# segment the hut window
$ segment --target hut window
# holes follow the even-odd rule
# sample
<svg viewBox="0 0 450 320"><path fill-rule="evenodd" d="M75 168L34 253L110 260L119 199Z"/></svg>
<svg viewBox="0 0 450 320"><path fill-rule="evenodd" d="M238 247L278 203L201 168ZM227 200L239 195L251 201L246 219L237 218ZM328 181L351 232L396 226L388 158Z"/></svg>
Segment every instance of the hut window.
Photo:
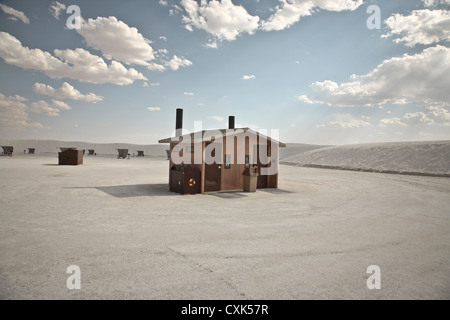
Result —
<svg viewBox="0 0 450 320"><path fill-rule="evenodd" d="M249 155L245 155L245 168L249 168L250 166L250 157Z"/></svg>
<svg viewBox="0 0 450 320"><path fill-rule="evenodd" d="M225 169L230 169L231 165L230 166L231 160L231 155L225 155L225 159L224 163Z"/></svg>

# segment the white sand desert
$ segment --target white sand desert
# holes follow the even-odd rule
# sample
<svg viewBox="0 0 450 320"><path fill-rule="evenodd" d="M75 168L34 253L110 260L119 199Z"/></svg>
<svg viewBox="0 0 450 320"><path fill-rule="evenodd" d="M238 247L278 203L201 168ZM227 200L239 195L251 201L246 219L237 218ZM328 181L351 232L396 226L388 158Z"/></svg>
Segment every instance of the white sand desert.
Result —
<svg viewBox="0 0 450 320"><path fill-rule="evenodd" d="M279 189L260 189L256 193L230 192L183 196L168 191L168 163L165 159L165 146L130 146L130 153L145 149L146 158L116 159L112 156L85 156L82 166L57 166L56 146L72 146L97 149L98 154L116 154L115 148L127 146L37 141L20 141L2 140L1 145L15 145L14 157L0 157L0 299L368 299L450 299L450 178L444 177L391 174L301 167L300 165L318 165L378 171L396 171L450 175L450 142L431 142L365 145L321 148L290 144L281 154L282 160L291 165L280 165ZM68 290L66 268L75 264L81 268L81 290ZM369 290L366 285L369 265L378 265L381 271L381 290ZM23 155L23 149L36 147L37 155Z"/></svg>

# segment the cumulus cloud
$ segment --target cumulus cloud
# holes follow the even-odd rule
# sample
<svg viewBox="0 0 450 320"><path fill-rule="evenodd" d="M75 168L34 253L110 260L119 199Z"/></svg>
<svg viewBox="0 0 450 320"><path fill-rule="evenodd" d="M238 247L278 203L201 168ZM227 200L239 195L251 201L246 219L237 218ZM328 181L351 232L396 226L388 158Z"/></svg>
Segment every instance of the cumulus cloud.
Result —
<svg viewBox="0 0 450 320"><path fill-rule="evenodd" d="M445 5L449 6L450 4L450 0L422 0L424 4L425 7L432 7L442 5L446 6Z"/></svg>
<svg viewBox="0 0 450 320"><path fill-rule="evenodd" d="M165 0L159 0L159 4L163 6L168 6L168 2Z"/></svg>
<svg viewBox="0 0 450 320"><path fill-rule="evenodd" d="M337 114L339 115L335 115L336 120L330 122L326 124L316 125L316 127L321 128L340 128L347 129L372 126L369 122L365 121L369 117L362 117L365 119L356 119L354 118L350 115L346 114L342 115L343 114Z"/></svg>
<svg viewBox="0 0 450 320"><path fill-rule="evenodd" d="M100 57L96 56L85 50L80 48L73 50L69 49L63 50L54 50L54 56L48 52L37 49L32 49L22 46L21 42L13 36L5 32L0 32L0 57L7 63L25 69L41 71L48 76L52 78L69 78L92 83L110 83L120 85L132 84L136 80L148 80L140 73L132 68L128 69L119 62L113 60L109 65Z"/></svg>
<svg viewBox="0 0 450 320"><path fill-rule="evenodd" d="M216 49L218 48L218 44L217 41L209 41L203 45L204 47L209 48Z"/></svg>
<svg viewBox="0 0 450 320"><path fill-rule="evenodd" d="M147 68L152 71L156 71L161 72L165 71L167 69L162 64L154 62L151 62L147 64Z"/></svg>
<svg viewBox="0 0 450 320"><path fill-rule="evenodd" d="M169 59L171 60L165 62L165 63L170 69L175 71L179 69L180 67L184 67L192 65L192 62L189 60L183 57L179 57L175 55L173 55L172 59Z"/></svg>
<svg viewBox="0 0 450 320"><path fill-rule="evenodd" d="M70 106L65 103L61 101L56 100L52 100L52 103L50 104L45 101L41 100L39 100L39 101L31 103L30 107L30 111L37 113L44 113L50 116L59 116L61 110L70 110L71 108Z"/></svg>
<svg viewBox="0 0 450 320"><path fill-rule="evenodd" d="M160 111L160 108L158 107L148 107L147 110L152 111Z"/></svg>
<svg viewBox="0 0 450 320"><path fill-rule="evenodd" d="M193 96L194 96L194 93L190 92L184 92L184 95Z"/></svg>
<svg viewBox="0 0 450 320"><path fill-rule="evenodd" d="M31 23L30 22L28 18L24 13L24 12L17 10L11 7L4 4L0 4L0 7L4 13L10 15L10 19L17 21L17 20L21 20L23 23L27 24Z"/></svg>
<svg viewBox="0 0 450 320"><path fill-rule="evenodd" d="M403 126L416 125L435 125L450 126L450 113L448 109L442 106L438 105L431 105L426 108L426 112L407 113L402 117L388 118L380 120L380 126L397 125Z"/></svg>
<svg viewBox="0 0 450 320"><path fill-rule="evenodd" d="M367 106L382 105L388 103L396 104L417 103L431 103L445 105L450 101L450 74L450 49L439 45L435 47L426 48L420 53L413 55L405 55L385 60L367 75L351 77L353 81L339 84L328 79L322 82L314 82L311 86L313 92L312 96L302 95L298 99L307 103L319 103L334 106Z"/></svg>
<svg viewBox="0 0 450 320"><path fill-rule="evenodd" d="M45 127L40 123L36 122L30 122L28 114L28 106L24 103L27 99L18 95L10 96L6 96L0 93L0 132L6 133L12 130L19 130L25 128L41 128Z"/></svg>
<svg viewBox="0 0 450 320"><path fill-rule="evenodd" d="M343 11L348 10L352 11L357 9L363 2L362 0L306 0L279 0L280 4L275 9L274 14L269 17L268 20L262 22L261 28L266 31L281 30L288 28L305 16L311 16L316 10L321 9L329 11Z"/></svg>
<svg viewBox="0 0 450 320"><path fill-rule="evenodd" d="M69 99L74 100L85 101L95 103L103 100L103 97L95 95L94 93L90 93L83 95L76 89L68 83L64 82L60 88L56 89L49 85L41 83L35 83L33 89L37 93L54 97L61 100Z"/></svg>
<svg viewBox="0 0 450 320"><path fill-rule="evenodd" d="M59 20L60 13L66 9L66 5L61 3L57 1L55 1L50 5L49 10L53 17L54 17Z"/></svg>
<svg viewBox="0 0 450 320"><path fill-rule="evenodd" d="M446 10L433 10L425 9L423 10L415 10L410 15L404 16L400 14L395 14L387 19L385 22L390 30L388 33L383 35L382 37L396 37L393 42L400 43L405 43L405 45L412 47L418 44L427 45L444 41L450 41L450 11Z"/></svg>
<svg viewBox="0 0 450 320"><path fill-rule="evenodd" d="M254 76L256 75L251 74L253 75L244 75L242 78L242 80L249 80L257 78Z"/></svg>
<svg viewBox="0 0 450 320"><path fill-rule="evenodd" d="M195 28L204 30L220 40L235 40L237 36L246 33L253 34L258 27L259 23L259 17L250 15L243 6L233 4L231 0L211 1L201 0L200 2L193 0L181 0L181 6L184 8L186 15L184 15L182 20L186 28L191 31Z"/></svg>
<svg viewBox="0 0 450 320"><path fill-rule="evenodd" d="M84 20L80 29L77 29L77 32L82 35L88 45L96 50L100 50L105 58L109 60L114 59L129 64L133 64L147 66L149 62L155 58L153 49L149 44L149 40L144 38L135 27L130 27L125 23L112 16L109 17L98 17L95 19Z"/></svg>

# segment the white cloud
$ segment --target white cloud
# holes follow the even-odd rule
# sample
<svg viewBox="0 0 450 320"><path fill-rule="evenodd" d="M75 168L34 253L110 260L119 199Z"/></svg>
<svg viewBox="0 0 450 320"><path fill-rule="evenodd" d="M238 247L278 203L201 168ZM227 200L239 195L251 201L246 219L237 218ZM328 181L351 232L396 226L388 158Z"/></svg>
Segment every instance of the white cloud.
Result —
<svg viewBox="0 0 450 320"><path fill-rule="evenodd" d="M82 35L88 45L93 48L102 52L104 57L110 60L113 59L129 64L148 66L149 62L154 59L154 53L152 47L149 45L150 41L144 38L135 27L130 27L123 22L118 20L113 15L108 18L104 17L98 17L95 19L84 20L80 29L77 29L77 32Z"/></svg>
<svg viewBox="0 0 450 320"><path fill-rule="evenodd" d="M175 71L179 69L180 67L184 67L192 65L192 62L187 59L186 59L183 57L181 57L181 58L175 55L173 55L172 59L164 63L171 69Z"/></svg>
<svg viewBox="0 0 450 320"><path fill-rule="evenodd" d="M166 70L164 66L158 63L152 62L151 62L147 64L147 68L152 71L157 71L162 72Z"/></svg>
<svg viewBox="0 0 450 320"><path fill-rule="evenodd" d="M158 55L165 56L168 54L168 50L166 49L159 49L157 52Z"/></svg>
<svg viewBox="0 0 450 320"><path fill-rule="evenodd" d="M152 111L160 111L160 108L158 107L148 107L147 110Z"/></svg>
<svg viewBox="0 0 450 320"><path fill-rule="evenodd" d="M165 0L159 0L159 4L163 6L168 6L168 2Z"/></svg>
<svg viewBox="0 0 450 320"><path fill-rule="evenodd" d="M155 87L153 86L158 86L161 84L158 82L156 83L150 83L150 86Z"/></svg>
<svg viewBox="0 0 450 320"><path fill-rule="evenodd" d="M172 16L177 13L180 13L184 10L181 7L175 4L172 4L172 9L169 10L169 16Z"/></svg>
<svg viewBox="0 0 450 320"><path fill-rule="evenodd" d="M441 124L446 126L450 126L450 111L445 107L438 105L431 105L427 107L428 113L428 117L432 118L436 124Z"/></svg>
<svg viewBox="0 0 450 320"><path fill-rule="evenodd" d="M209 41L203 45L204 47L208 48L217 49L218 47L218 45L216 41Z"/></svg>
<svg viewBox="0 0 450 320"><path fill-rule="evenodd" d="M312 83L313 94L309 97L304 95L299 96L299 100L308 103L319 103L334 106L371 106L389 103L395 104L418 103L432 103L444 105L450 101L450 53L450 49L439 45L425 49L420 53L413 55L406 54L401 57L395 57L384 61L368 74L357 77L353 81L339 84L329 80Z"/></svg>
<svg viewBox="0 0 450 320"><path fill-rule="evenodd" d="M147 80L144 76L133 68L127 69L119 62L113 60L109 65L100 57L96 56L85 50L80 48L73 50L69 49L63 50L54 50L54 56L48 52L37 49L32 49L22 46L21 42L13 36L5 32L0 32L0 56L7 63L21 68L41 71L51 78L69 78L92 83L110 83L120 85L132 84L136 80Z"/></svg>
<svg viewBox="0 0 450 320"><path fill-rule="evenodd" d="M402 117L380 119L380 126L395 125L405 126L416 125L435 125L450 126L450 111L446 108L442 106L436 105L431 105L426 108L426 112L407 113Z"/></svg>
<svg viewBox="0 0 450 320"><path fill-rule="evenodd" d="M193 96L194 96L194 93L190 92L184 92L184 95Z"/></svg>
<svg viewBox="0 0 450 320"><path fill-rule="evenodd" d="M181 67L189 66L193 63L184 57L179 58L175 54L170 60L168 57L168 49L160 49L155 52L150 45L151 41L147 39L135 28L129 26L115 17L111 15L109 18L99 17L92 19L84 20L81 27L77 32L81 34L89 46L97 50L100 50L105 58L109 60L114 59L130 65L134 64L147 67L149 70L163 72L168 67L172 70L176 71ZM166 36L159 36L163 41L167 41Z"/></svg>
<svg viewBox="0 0 450 320"><path fill-rule="evenodd" d="M65 103L65 102L52 99L53 105L59 109L60 110L70 110L71 108L70 106Z"/></svg>
<svg viewBox="0 0 450 320"><path fill-rule="evenodd" d="M307 0L309 1L301 0L279 0L280 4L276 7L273 15L268 18L268 20L262 22L261 28L266 31L281 30L288 28L305 16L309 16L319 9L330 11L341 11L348 10L352 11L357 9L363 2L362 0Z"/></svg>
<svg viewBox="0 0 450 320"><path fill-rule="evenodd" d="M216 120L220 122L224 120L224 117L218 116L210 116L209 118Z"/></svg>
<svg viewBox="0 0 450 320"><path fill-rule="evenodd" d="M351 116L346 114L344 115L339 114L339 115L335 115L336 121L332 121L326 124L316 125L316 127L321 128L340 128L347 129L372 126L369 122L368 122L361 119L356 119Z"/></svg>
<svg viewBox="0 0 450 320"><path fill-rule="evenodd" d="M59 20L60 13L66 9L66 5L61 3L57 1L55 1L50 5L49 10L53 17L54 17Z"/></svg>
<svg viewBox="0 0 450 320"><path fill-rule="evenodd" d="M61 101L56 100L52 100L52 104L47 103L46 101L40 100L39 101L31 103L30 107L30 111L37 113L45 113L50 116L59 116L60 111L63 110L71 110L70 106L65 103Z"/></svg>
<svg viewBox="0 0 450 320"><path fill-rule="evenodd" d="M259 17L250 15L245 8L239 5L234 5L231 0L213 1L207 1L203 0L199 2L192 0L181 0L181 4L185 10L187 15L184 15L182 20L186 28L191 31L195 28L204 30L211 34L218 39L231 41L236 39L236 37L244 33L253 34L258 27Z"/></svg>
<svg viewBox="0 0 450 320"><path fill-rule="evenodd" d="M450 0L422 0L424 4L424 6L429 7L441 5L450 5Z"/></svg>
<svg viewBox="0 0 450 320"><path fill-rule="evenodd" d="M94 93L90 93L83 95L76 89L65 81L59 89L55 89L49 85L41 83L35 83L33 89L37 93L54 97L58 99L63 100L67 99L85 101L95 103L103 100L103 97L95 95Z"/></svg>
<svg viewBox="0 0 450 320"><path fill-rule="evenodd" d="M256 78L255 75L244 75L242 78L242 80L246 80L255 79Z"/></svg>
<svg viewBox="0 0 450 320"><path fill-rule="evenodd" d="M7 133L12 130L19 130L25 128L41 128L45 127L40 123L36 122L30 122L28 114L28 106L24 103L27 99L18 95L12 96L6 96L0 93L0 130L3 134Z"/></svg>
<svg viewBox="0 0 450 320"><path fill-rule="evenodd" d="M17 10L4 4L0 4L0 7L3 11L5 13L9 15L10 15L10 19L15 20L17 21L18 19L22 21L23 23L28 24L30 23L29 19L27 17L24 13L24 12Z"/></svg>
<svg viewBox="0 0 450 320"><path fill-rule="evenodd" d="M423 10L415 10L410 15L404 16L400 14L395 14L387 19L385 22L390 30L388 33L383 35L382 37L397 37L394 42L399 43L403 42L406 45L412 47L418 44L427 45L444 41L450 41L450 11L444 10L431 10L425 9Z"/></svg>

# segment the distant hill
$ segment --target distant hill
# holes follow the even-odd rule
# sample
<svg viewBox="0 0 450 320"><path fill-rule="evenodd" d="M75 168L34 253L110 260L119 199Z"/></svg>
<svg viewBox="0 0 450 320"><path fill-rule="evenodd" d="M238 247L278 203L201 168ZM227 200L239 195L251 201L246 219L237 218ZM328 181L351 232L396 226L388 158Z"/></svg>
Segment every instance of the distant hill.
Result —
<svg viewBox="0 0 450 320"><path fill-rule="evenodd" d="M29 148L36 148L36 154L55 153L60 152L59 147L75 147L79 149L94 149L97 155L118 155L117 149L128 149L130 154L137 153L138 150L143 151L145 156L160 157L166 157L166 153L165 149L168 149L168 145L141 145L122 143L110 143L106 144L96 143L67 141L47 140L22 140L0 139L0 146L10 145L14 147L14 154L23 154L25 149L27 153Z"/></svg>
<svg viewBox="0 0 450 320"><path fill-rule="evenodd" d="M280 160L282 160L290 156L302 153L308 151L324 148L329 147L331 146L326 145L314 145L308 144L292 143L288 143L287 142L286 147L282 148L279 149L279 156Z"/></svg>
<svg viewBox="0 0 450 320"><path fill-rule="evenodd" d="M338 169L394 173L419 174L443 176L450 176L450 141L426 141L424 142L404 142L382 143L361 144L338 146L317 149L296 154L281 159L281 163L294 165Z"/></svg>

